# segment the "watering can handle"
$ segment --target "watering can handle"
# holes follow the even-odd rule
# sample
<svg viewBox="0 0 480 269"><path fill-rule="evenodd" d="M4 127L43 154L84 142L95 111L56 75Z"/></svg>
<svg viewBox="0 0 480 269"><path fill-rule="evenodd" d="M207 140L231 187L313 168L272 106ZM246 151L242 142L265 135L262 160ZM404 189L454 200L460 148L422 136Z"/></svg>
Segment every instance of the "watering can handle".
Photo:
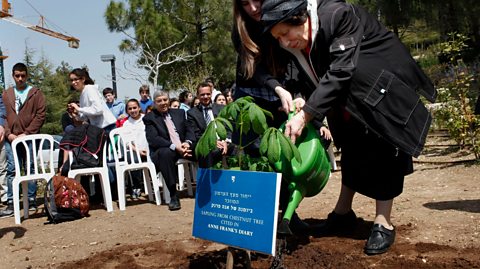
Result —
<svg viewBox="0 0 480 269"><path fill-rule="evenodd" d="M288 114L288 121L292 120L291 119L295 114L296 106L295 108L295 103L293 103L293 111L290 111Z"/></svg>

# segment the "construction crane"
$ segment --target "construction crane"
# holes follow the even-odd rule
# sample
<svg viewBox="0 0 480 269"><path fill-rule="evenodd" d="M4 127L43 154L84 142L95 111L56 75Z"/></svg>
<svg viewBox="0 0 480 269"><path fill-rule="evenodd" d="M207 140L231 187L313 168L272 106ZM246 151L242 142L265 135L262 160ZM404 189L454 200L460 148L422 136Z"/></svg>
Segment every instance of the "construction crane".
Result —
<svg viewBox="0 0 480 269"><path fill-rule="evenodd" d="M68 42L68 46L72 48L79 48L79 39L74 37L65 35L61 33L53 31L44 27L44 19L42 15L40 18L41 25L34 25L17 19L13 17L13 16L10 12L11 8L11 4L6 0L2 0L2 8L0 12L0 19L4 20L41 33L57 38L64 40Z"/></svg>
<svg viewBox="0 0 480 269"><path fill-rule="evenodd" d="M34 25L20 20L13 17L11 13L11 4L6 0L2 0L2 6L0 12L0 19L13 23L32 30L38 32L60 39L64 40L68 42L68 46L72 48L79 48L79 44L80 40L72 36L68 36L64 34L54 31L44 27L44 17L40 15L40 25ZM7 58L8 56L3 55L0 47L0 87L5 88L4 69L3 60Z"/></svg>

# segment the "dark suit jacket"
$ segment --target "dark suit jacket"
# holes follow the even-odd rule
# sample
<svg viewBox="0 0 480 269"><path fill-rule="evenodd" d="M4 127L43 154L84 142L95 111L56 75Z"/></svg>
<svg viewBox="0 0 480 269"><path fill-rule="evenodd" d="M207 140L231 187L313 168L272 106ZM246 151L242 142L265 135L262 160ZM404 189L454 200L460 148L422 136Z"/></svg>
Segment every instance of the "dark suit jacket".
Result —
<svg viewBox="0 0 480 269"><path fill-rule="evenodd" d="M204 117L203 108L200 104L197 106L192 108L187 111L187 127L189 131L193 132L194 137L192 141L194 150L198 141L205 131L207 127L207 125ZM212 104L212 110L214 117L218 117L217 116L222 108L223 109L224 105Z"/></svg>
<svg viewBox="0 0 480 269"><path fill-rule="evenodd" d="M143 117L143 121L145 126L146 137L149 145L150 155L153 157L154 152L160 148L169 148L172 143L168 131L167 127L163 118L163 115L156 110L151 111L153 112L147 114ZM182 142L193 139L193 134L186 128L185 111L181 109L169 109L168 113L169 113L177 131Z"/></svg>

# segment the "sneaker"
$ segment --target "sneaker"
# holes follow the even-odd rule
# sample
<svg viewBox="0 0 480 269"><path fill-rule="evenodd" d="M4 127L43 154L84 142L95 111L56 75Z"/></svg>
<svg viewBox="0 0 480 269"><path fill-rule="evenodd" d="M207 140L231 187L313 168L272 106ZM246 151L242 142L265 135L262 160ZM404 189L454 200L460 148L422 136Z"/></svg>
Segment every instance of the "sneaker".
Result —
<svg viewBox="0 0 480 269"><path fill-rule="evenodd" d="M13 216L14 215L14 211L13 204L9 203L7 206L7 208L3 210L0 210L0 218L4 218Z"/></svg>
<svg viewBox="0 0 480 269"><path fill-rule="evenodd" d="M141 194L141 189L140 188L138 189L133 189L133 192L137 198L137 199L140 198Z"/></svg>
<svg viewBox="0 0 480 269"><path fill-rule="evenodd" d="M34 200L29 199L29 208L28 210L32 212L36 212L38 208L37 209L36 201Z"/></svg>
<svg viewBox="0 0 480 269"><path fill-rule="evenodd" d="M141 190L139 189L132 189L131 198L134 200L138 200L140 196L141 192Z"/></svg>

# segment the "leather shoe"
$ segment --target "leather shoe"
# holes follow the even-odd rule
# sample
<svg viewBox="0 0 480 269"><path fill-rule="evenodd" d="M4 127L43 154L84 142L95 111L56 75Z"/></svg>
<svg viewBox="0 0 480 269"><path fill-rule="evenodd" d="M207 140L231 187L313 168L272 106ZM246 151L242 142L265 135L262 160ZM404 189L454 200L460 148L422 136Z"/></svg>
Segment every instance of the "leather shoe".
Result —
<svg viewBox="0 0 480 269"><path fill-rule="evenodd" d="M374 224L371 231L370 237L369 237L365 246L364 251L367 255L371 255L380 254L387 252L390 247L394 243L395 239L395 228L392 230L386 229L383 225L379 224Z"/></svg>
<svg viewBox="0 0 480 269"><path fill-rule="evenodd" d="M296 213L294 213L291 218L289 225L293 233L297 233L299 234L309 232L311 226L302 220L300 218Z"/></svg>
<svg viewBox="0 0 480 269"><path fill-rule="evenodd" d="M168 206L169 210L172 211L180 210L181 208L180 202L178 197L174 196L175 197L171 197L171 200Z"/></svg>
<svg viewBox="0 0 480 269"><path fill-rule="evenodd" d="M346 233L353 232L357 224L357 217L353 210L351 210L345 214L338 214L333 211L328 214L326 221L320 224L312 226L311 229L314 234L320 234L318 235L327 234L341 234Z"/></svg>

